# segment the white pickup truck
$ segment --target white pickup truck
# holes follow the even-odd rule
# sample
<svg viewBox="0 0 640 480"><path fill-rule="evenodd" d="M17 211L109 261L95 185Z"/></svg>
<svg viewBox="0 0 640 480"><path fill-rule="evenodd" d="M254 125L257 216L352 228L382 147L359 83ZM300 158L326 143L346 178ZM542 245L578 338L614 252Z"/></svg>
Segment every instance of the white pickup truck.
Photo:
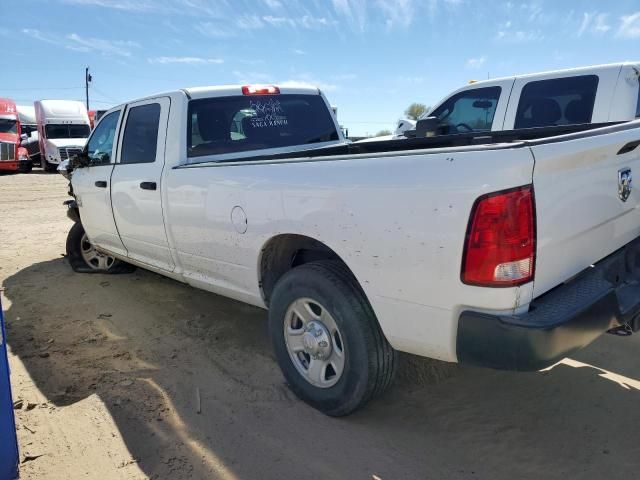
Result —
<svg viewBox="0 0 640 480"><path fill-rule="evenodd" d="M640 196L632 187L632 170L640 169L640 120L609 125L542 128L538 136L528 127L525 141L514 131L355 144L345 143L326 100L317 89L239 86L184 89L131 102L108 111L97 124L81 156L75 158L70 182L75 200L68 202L70 217L76 220L67 240L68 259L76 271L122 272L135 265L228 297L269 309L269 332L279 364L292 390L302 399L330 416L347 415L386 389L393 379L397 350L447 361L516 370L534 370L549 366L608 331L627 334L640 329Z"/></svg>
<svg viewBox="0 0 640 480"><path fill-rule="evenodd" d="M638 99L638 89L640 74L640 62L622 62L614 64L591 66L514 76L474 82L454 91L423 116L437 119L437 134L442 135L473 132L484 132L577 124L627 121L640 117L640 103ZM400 134L393 137L403 139Z"/></svg>

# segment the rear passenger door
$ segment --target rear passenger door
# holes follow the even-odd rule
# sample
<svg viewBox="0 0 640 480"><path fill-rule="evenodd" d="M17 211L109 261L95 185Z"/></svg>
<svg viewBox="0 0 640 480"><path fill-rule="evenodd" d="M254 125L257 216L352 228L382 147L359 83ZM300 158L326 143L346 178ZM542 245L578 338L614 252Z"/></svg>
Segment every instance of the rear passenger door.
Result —
<svg viewBox="0 0 640 480"><path fill-rule="evenodd" d="M151 266L172 272L175 267L170 251L165 228L162 206L162 175L165 159L165 147L166 129L170 105L170 100L167 96L129 104L125 113L124 125L116 163L111 178L111 196L114 218L121 238L130 258Z"/></svg>

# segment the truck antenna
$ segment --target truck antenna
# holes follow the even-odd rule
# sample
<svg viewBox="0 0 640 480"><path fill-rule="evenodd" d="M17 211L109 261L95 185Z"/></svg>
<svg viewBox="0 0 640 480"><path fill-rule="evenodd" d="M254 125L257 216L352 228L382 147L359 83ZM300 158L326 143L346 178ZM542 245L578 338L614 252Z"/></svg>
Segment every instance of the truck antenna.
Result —
<svg viewBox="0 0 640 480"><path fill-rule="evenodd" d="M85 86L86 104L87 112L89 109L89 84L90 84L92 80L92 76L89 72L89 68L88 65L85 69Z"/></svg>

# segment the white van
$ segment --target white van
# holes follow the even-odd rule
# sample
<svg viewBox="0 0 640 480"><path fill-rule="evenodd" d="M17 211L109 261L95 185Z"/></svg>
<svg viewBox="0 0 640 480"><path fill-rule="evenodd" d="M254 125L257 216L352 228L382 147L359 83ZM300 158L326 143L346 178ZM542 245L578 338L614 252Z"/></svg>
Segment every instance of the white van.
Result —
<svg viewBox="0 0 640 480"><path fill-rule="evenodd" d="M90 123L86 108L82 102L65 100L41 100L34 103L40 146L42 168L47 171L55 171L58 164L82 151L90 132Z"/></svg>

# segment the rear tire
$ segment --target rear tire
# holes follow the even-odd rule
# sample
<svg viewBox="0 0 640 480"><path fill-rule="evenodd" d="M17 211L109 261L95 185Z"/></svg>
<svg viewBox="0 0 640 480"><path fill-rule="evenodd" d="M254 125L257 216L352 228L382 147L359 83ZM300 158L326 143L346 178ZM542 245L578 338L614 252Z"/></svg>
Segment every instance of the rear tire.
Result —
<svg viewBox="0 0 640 480"><path fill-rule="evenodd" d="M362 290L353 276L342 263L334 261L319 261L302 265L287 272L276 284L271 298L269 312L269 331L279 365L292 391L301 399L313 407L330 416L342 416L352 413L386 390L392 382L397 361L396 353L384 337L374 313ZM325 366L314 368L314 362ZM323 372L318 377L317 371Z"/></svg>
<svg viewBox="0 0 640 480"><path fill-rule="evenodd" d="M81 223L75 222L70 231L67 238L66 247L67 257L72 268L75 272L82 273L106 273L110 274L129 273L135 270L134 266L113 257L97 252L90 243Z"/></svg>
<svg viewBox="0 0 640 480"><path fill-rule="evenodd" d="M33 167L31 163L29 163L29 164L21 166L19 169L19 172L22 173L29 173L31 172Z"/></svg>

